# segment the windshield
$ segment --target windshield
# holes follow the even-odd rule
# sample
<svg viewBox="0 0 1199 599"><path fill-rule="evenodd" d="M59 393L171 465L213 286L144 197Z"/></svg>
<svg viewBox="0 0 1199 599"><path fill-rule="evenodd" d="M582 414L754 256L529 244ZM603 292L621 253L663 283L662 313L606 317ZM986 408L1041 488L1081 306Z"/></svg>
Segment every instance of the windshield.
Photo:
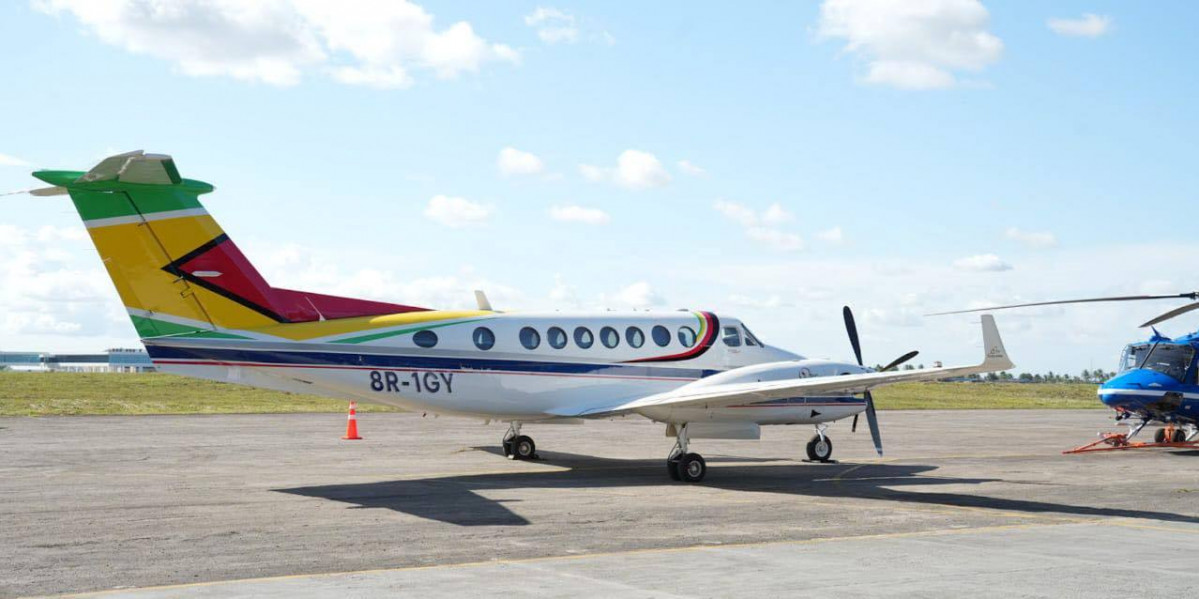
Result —
<svg viewBox="0 0 1199 599"><path fill-rule="evenodd" d="M1148 343L1132 344L1125 347L1120 360L1120 372L1123 372L1141 367L1152 346Z"/></svg>
<svg viewBox="0 0 1199 599"><path fill-rule="evenodd" d="M1149 369L1169 376L1179 381L1183 381L1194 353L1194 349L1189 345L1158 343L1152 346L1139 367Z"/></svg>

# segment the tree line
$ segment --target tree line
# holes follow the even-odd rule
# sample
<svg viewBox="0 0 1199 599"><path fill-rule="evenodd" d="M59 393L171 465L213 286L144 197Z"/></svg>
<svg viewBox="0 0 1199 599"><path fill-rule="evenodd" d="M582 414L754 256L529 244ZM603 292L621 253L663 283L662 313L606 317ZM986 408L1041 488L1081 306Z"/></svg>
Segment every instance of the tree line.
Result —
<svg viewBox="0 0 1199 599"><path fill-rule="evenodd" d="M1059 373L1051 371L1044 373L1033 373L1023 372L1016 374L1007 371L982 375L973 375L969 377L962 377L963 380L971 380L981 382L1049 383L1101 384L1117 375L1116 371L1106 371L1102 369L1084 369L1078 374ZM903 370L923 369L926 365L920 364L915 366L908 364L903 366ZM876 365L875 369L881 369L882 365ZM939 362L936 366L940 366Z"/></svg>

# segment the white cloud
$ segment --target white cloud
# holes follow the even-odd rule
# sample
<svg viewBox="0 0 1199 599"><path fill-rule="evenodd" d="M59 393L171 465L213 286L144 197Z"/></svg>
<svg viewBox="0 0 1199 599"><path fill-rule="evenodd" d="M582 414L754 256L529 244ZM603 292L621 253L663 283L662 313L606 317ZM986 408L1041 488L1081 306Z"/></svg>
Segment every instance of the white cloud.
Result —
<svg viewBox="0 0 1199 599"><path fill-rule="evenodd" d="M512 147L505 147L499 153L497 160L497 167L504 176L533 175L544 172L544 162L534 154L516 149Z"/></svg>
<svg viewBox="0 0 1199 599"><path fill-rule="evenodd" d="M1048 19L1047 24L1050 29L1060 35L1074 37L1099 37L1111 31L1112 27L1112 20L1110 16L1087 13L1078 19L1055 18Z"/></svg>
<svg viewBox="0 0 1199 599"><path fill-rule="evenodd" d="M628 189L645 189L664 186L670 183L671 178L658 158L650 153L630 148L619 154L615 169L586 164L579 164L579 172L586 180L594 182L610 181Z"/></svg>
<svg viewBox="0 0 1199 599"><path fill-rule="evenodd" d="M546 7L539 7L524 17L525 25L536 28L538 37L544 42L549 44L562 43L573 43L578 41L579 33L575 17L558 9Z"/></svg>
<svg viewBox="0 0 1199 599"><path fill-rule="evenodd" d="M22 167L31 166L30 162L14 156L4 154L0 154L0 166Z"/></svg>
<svg viewBox="0 0 1199 599"><path fill-rule="evenodd" d="M821 15L817 33L820 38L845 40L845 52L866 61L866 70L861 79L864 83L890 86L905 89L935 89L952 87L960 83L955 72L960 71L976 72L999 59L1003 49L1003 42L987 30L989 18L988 10L977 0L825 0L821 7Z"/></svg>
<svg viewBox="0 0 1199 599"><path fill-rule="evenodd" d="M752 227L746 230L746 234L752 239L780 251L795 251L803 249L804 245L802 239L799 235L792 233L784 232L777 229L765 227Z"/></svg>
<svg viewBox="0 0 1199 599"><path fill-rule="evenodd" d="M566 283L560 274L555 274L554 278L555 284L549 294L549 299L556 304L560 305L577 306L579 303L578 293L575 287Z"/></svg>
<svg viewBox="0 0 1199 599"><path fill-rule="evenodd" d="M842 228L839 226L834 226L834 227L817 233L816 237L821 240L831 244L840 244L844 242L844 236Z"/></svg>
<svg viewBox="0 0 1199 599"><path fill-rule="evenodd" d="M804 245L802 238L797 234L782 231L776 226L793 220L793 215L777 203L772 204L765 210L759 213L744 205L724 200L719 200L714 203L713 208L730 220L741 225L749 238L780 251L794 251L803 249Z"/></svg>
<svg viewBox="0 0 1199 599"><path fill-rule="evenodd" d="M619 307L640 308L647 308L664 304L664 300L655 292L649 283L642 281L632 284L622 289L609 299L615 302Z"/></svg>
<svg viewBox="0 0 1199 599"><path fill-rule="evenodd" d="M1036 248L1041 249L1057 246L1057 238L1052 232L1039 232L1025 231L1018 228L1012 227L1005 232L1005 238L1019 242L1031 248Z"/></svg>
<svg viewBox="0 0 1199 599"><path fill-rule="evenodd" d="M493 207L487 206L458 197L442 195L432 197L424 212L425 216L432 220L448 227L459 228L483 224L490 220L495 211Z"/></svg>
<svg viewBox="0 0 1199 599"><path fill-rule="evenodd" d="M707 175L707 171L689 161L684 159L677 162L678 168L685 174L696 177L702 177Z"/></svg>
<svg viewBox="0 0 1199 599"><path fill-rule="evenodd" d="M958 259L953 262L953 266L960 270L978 272L999 272L1012 270L1012 266L1002 260L995 254L981 254Z"/></svg>
<svg viewBox="0 0 1199 599"><path fill-rule="evenodd" d="M784 304L780 296L776 294L772 294L765 297L756 297L738 294L733 294L728 297L728 302L735 306L753 309L775 309L783 306Z"/></svg>
<svg viewBox="0 0 1199 599"><path fill-rule="evenodd" d="M34 0L36 9L52 15L70 14L100 40L131 52L170 61L181 73L191 76L224 76L282 86L297 84L306 72L323 71L341 83L387 88L403 88L412 84L412 70L429 71L439 78L451 79L465 72L475 72L489 62L519 63L519 54L507 45L489 42L478 36L465 20L439 30L434 27L433 17L420 6L406 0L353 0L335 3L318 0L277 0L270 2L242 2L235 0L152 2L145 0Z"/></svg>
<svg viewBox="0 0 1199 599"><path fill-rule="evenodd" d="M575 222L596 225L610 223L610 218L608 214L600 209L590 208L572 205L567 206L555 206L550 208L550 215L553 220L563 222Z"/></svg>

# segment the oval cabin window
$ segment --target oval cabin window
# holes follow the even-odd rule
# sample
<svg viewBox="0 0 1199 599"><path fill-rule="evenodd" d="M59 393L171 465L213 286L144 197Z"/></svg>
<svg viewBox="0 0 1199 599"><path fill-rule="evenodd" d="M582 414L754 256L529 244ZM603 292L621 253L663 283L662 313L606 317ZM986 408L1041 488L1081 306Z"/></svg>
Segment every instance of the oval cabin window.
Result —
<svg viewBox="0 0 1199 599"><path fill-rule="evenodd" d="M438 341L438 337L436 333L430 330L423 330L415 333L412 338L415 345L422 348L430 348L435 347Z"/></svg>
<svg viewBox="0 0 1199 599"><path fill-rule="evenodd" d="M494 346L495 340L495 335L491 330L485 327L477 327L473 333L472 338L474 343L479 350L489 350Z"/></svg>
<svg viewBox="0 0 1199 599"><path fill-rule="evenodd" d="M580 348L587 349L593 345L594 339L592 332L585 327L579 327L574 330L574 338L575 342Z"/></svg>
<svg viewBox="0 0 1199 599"><path fill-rule="evenodd" d="M654 343L660 347L665 347L669 345L671 340L671 335L669 331L665 326L657 325L652 328L651 333Z"/></svg>
<svg viewBox="0 0 1199 599"><path fill-rule="evenodd" d="M565 347L567 343L567 334L562 328L554 326L548 329L547 332L547 341L552 348L557 349L561 349Z"/></svg>
<svg viewBox="0 0 1199 599"><path fill-rule="evenodd" d="M642 330L636 327L628 327L626 330L626 340L629 345L634 348L641 348L645 340Z"/></svg>
<svg viewBox="0 0 1199 599"><path fill-rule="evenodd" d="M532 350L537 348L540 343L540 335L533 327L523 327L519 333L519 338L522 345L527 349Z"/></svg>
<svg viewBox="0 0 1199 599"><path fill-rule="evenodd" d="M697 336L695 331L691 328L687 326L679 327L678 334L678 338L681 345L690 348L695 344Z"/></svg>
<svg viewBox="0 0 1199 599"><path fill-rule="evenodd" d="M618 332L613 327L603 327L600 331L600 339L602 344L609 349L617 347L620 337Z"/></svg>

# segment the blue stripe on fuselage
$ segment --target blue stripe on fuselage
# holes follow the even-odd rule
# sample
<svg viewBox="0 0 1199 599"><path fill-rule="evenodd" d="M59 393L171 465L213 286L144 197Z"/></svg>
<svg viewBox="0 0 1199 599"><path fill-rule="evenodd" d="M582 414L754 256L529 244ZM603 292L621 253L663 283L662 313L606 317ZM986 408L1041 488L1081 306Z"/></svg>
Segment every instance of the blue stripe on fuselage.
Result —
<svg viewBox="0 0 1199 599"><path fill-rule="evenodd" d="M306 366L337 366L367 368L408 368L438 370L464 370L543 374L581 374L638 377L656 377L694 380L712 375L722 371L709 369L693 369L632 364L597 364L452 357L391 355L354 353L192 347L148 345L147 350L153 360L192 360L222 362L249 362L275 365Z"/></svg>

